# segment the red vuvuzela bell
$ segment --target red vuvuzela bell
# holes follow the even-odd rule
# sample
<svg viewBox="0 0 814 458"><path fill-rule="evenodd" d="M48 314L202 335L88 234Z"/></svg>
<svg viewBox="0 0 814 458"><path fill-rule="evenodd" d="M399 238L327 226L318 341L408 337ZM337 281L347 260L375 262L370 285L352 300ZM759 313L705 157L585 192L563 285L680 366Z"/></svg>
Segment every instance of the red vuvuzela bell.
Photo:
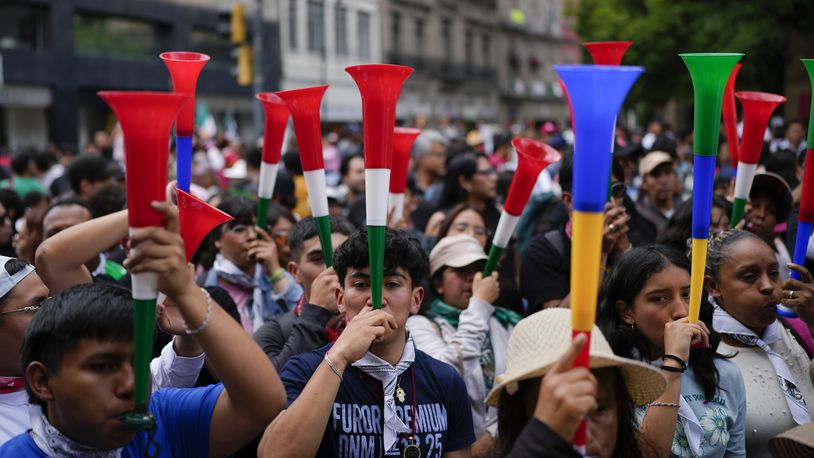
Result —
<svg viewBox="0 0 814 458"><path fill-rule="evenodd" d="M204 239L210 232L218 226L234 218L209 204L180 189L176 189L180 226L180 232L185 244L186 258L189 262Z"/></svg>
<svg viewBox="0 0 814 458"><path fill-rule="evenodd" d="M394 129L392 162L389 189L388 211L395 209L393 215L393 219L397 221L403 216L404 199L404 195L406 187L409 163L412 147L414 142L417 137L421 133L421 129L397 127Z"/></svg>

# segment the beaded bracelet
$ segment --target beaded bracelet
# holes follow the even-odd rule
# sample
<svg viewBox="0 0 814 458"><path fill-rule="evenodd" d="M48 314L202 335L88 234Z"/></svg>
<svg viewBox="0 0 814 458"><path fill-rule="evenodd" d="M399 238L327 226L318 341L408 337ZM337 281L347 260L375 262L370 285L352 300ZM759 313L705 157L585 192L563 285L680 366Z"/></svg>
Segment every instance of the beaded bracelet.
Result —
<svg viewBox="0 0 814 458"><path fill-rule="evenodd" d="M205 318L203 322L200 326L195 329L191 330L186 326L186 323L184 323L185 331L187 335L193 335L199 333L208 327L211 319L212 309L212 299L210 293L204 288L200 288L206 297L207 309Z"/></svg>
<svg viewBox="0 0 814 458"><path fill-rule="evenodd" d="M677 403L665 402L652 402L648 404L648 407L667 407L678 408L681 406Z"/></svg>

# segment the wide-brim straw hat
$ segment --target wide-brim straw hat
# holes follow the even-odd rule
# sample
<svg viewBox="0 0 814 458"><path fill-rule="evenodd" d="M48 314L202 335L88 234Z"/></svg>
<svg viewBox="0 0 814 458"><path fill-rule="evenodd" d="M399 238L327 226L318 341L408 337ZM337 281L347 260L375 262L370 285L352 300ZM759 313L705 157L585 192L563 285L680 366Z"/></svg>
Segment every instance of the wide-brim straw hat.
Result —
<svg viewBox="0 0 814 458"><path fill-rule="evenodd" d="M769 440L769 449L773 457L778 458L807 458L814 457L814 423L808 423L799 426L780 434Z"/></svg>
<svg viewBox="0 0 814 458"><path fill-rule="evenodd" d="M511 395L518 391L520 381L544 376L568 349L572 340L572 332L569 310L556 308L539 311L520 321L511 334L508 346L506 371L496 377L494 387L487 397L487 404L497 406L501 395L504 391ZM615 355L610 346L598 328L593 326L589 351L591 369L618 367L623 375L628 391L635 405L645 405L659 397L664 391L666 382L660 371L644 363Z"/></svg>

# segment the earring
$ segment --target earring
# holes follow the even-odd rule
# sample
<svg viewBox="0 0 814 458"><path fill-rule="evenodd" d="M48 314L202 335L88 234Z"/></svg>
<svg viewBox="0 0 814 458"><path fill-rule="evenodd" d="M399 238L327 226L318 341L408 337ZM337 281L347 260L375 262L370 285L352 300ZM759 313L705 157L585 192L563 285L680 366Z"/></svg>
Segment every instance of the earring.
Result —
<svg viewBox="0 0 814 458"><path fill-rule="evenodd" d="M635 331L635 323L631 323L630 326L631 330L634 331Z"/></svg>

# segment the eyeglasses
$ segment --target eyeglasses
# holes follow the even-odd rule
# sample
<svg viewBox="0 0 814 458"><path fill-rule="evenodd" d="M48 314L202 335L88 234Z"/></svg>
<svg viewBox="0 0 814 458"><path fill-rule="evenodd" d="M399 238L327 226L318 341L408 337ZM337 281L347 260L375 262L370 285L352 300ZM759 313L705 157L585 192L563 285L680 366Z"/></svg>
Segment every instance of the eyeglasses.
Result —
<svg viewBox="0 0 814 458"><path fill-rule="evenodd" d="M482 175L488 177L492 176L497 175L497 171L495 169L491 168L490 169L478 170L477 170L473 173L480 175Z"/></svg>
<svg viewBox="0 0 814 458"><path fill-rule="evenodd" d="M487 236L489 232L486 227L478 225L471 225L465 222L459 222L454 224L450 227L459 232L466 232L471 229L474 234L480 236Z"/></svg>
<svg viewBox="0 0 814 458"><path fill-rule="evenodd" d="M227 229L228 232L231 232L237 234L242 235L247 233L251 227L251 226L244 224L235 224Z"/></svg>
<svg viewBox="0 0 814 458"><path fill-rule="evenodd" d="M32 306L28 306L13 310L4 312L0 312L0 316L13 314L17 313L21 313L36 312L40 307L40 305L36 305Z"/></svg>

